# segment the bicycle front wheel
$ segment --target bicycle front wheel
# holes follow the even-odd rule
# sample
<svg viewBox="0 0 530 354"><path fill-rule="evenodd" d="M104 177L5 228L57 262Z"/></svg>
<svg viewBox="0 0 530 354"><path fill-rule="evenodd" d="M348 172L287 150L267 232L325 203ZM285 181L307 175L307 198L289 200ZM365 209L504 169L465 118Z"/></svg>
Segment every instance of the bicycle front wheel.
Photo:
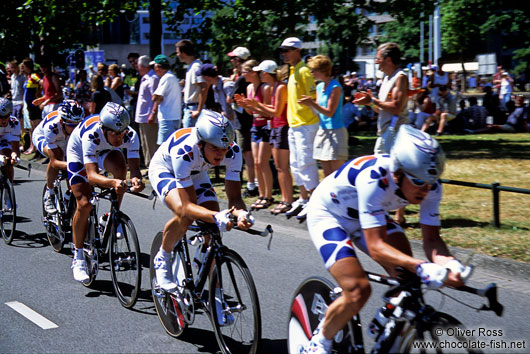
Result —
<svg viewBox="0 0 530 354"><path fill-rule="evenodd" d="M124 214L120 214L115 225L112 226L111 235L109 260L110 264L112 281L115 293L123 307L128 308L133 307L137 300L141 285L141 256L139 244L135 228L131 220Z"/></svg>
<svg viewBox="0 0 530 354"><path fill-rule="evenodd" d="M401 353L482 353L481 350L473 348L473 345L478 343L473 337L465 336L465 328L459 320L445 313L437 312L431 318L428 322L419 326L410 326L406 328L402 336L398 337L391 351Z"/></svg>
<svg viewBox="0 0 530 354"><path fill-rule="evenodd" d="M217 341L223 353L256 353L261 339L261 317L258 296L250 271L244 261L236 252L226 249L212 271L209 290L210 318L214 327Z"/></svg>
<svg viewBox="0 0 530 354"><path fill-rule="evenodd" d="M184 314L177 298L173 295L160 289L157 283L154 266L154 259L159 250L162 243L163 233L159 232L155 237L152 244L150 255L150 277L153 300L158 317L162 325L168 334L175 338L181 336L187 327ZM176 252L172 264L173 274L180 274L182 280L184 269L184 260L183 256L180 252Z"/></svg>
<svg viewBox="0 0 530 354"><path fill-rule="evenodd" d="M4 182L3 182L0 194L0 230L5 243L9 245L13 240L15 234L16 226L16 205L15 194L13 186L11 182L6 176Z"/></svg>
<svg viewBox="0 0 530 354"><path fill-rule="evenodd" d="M45 209L45 199L47 187L46 182L44 185L42 197L42 207L43 219L44 225L46 229L46 234L49 242L52 248L55 252L59 252L62 250L64 242L64 233L62 228L62 224L61 215L58 208L58 212L52 215L47 213ZM55 197L58 198L58 196Z"/></svg>

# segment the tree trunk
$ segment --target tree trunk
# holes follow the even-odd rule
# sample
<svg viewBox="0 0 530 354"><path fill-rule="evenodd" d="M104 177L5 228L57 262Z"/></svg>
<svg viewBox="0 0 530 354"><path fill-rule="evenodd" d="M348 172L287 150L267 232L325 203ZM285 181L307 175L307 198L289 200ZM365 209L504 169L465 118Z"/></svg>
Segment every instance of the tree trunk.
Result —
<svg viewBox="0 0 530 354"><path fill-rule="evenodd" d="M162 53L161 43L162 33L161 3L161 0L151 0L149 8L150 33L149 44L149 50L151 58L153 58L157 55Z"/></svg>

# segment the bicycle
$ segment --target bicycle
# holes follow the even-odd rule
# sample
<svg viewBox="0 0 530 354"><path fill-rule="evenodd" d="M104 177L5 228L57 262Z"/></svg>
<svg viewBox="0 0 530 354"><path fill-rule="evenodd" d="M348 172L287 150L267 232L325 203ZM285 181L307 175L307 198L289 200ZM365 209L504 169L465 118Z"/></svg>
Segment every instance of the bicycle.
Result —
<svg viewBox="0 0 530 354"><path fill-rule="evenodd" d="M222 244L222 234L216 225L197 220L195 225L191 225L188 229L190 236L185 235L175 246L171 254L172 273L178 286L174 292L168 292L160 288L156 280L154 265L154 259L162 244L162 231L157 234L152 242L150 261L150 277L155 308L162 325L168 334L177 338L195 321L196 307L202 309L212 324L219 347L223 353L256 353L261 339L261 316L258 295L250 270L240 255ZM244 232L265 237L270 236L268 247L270 247L273 231L269 224L262 232L250 229ZM216 300L224 306L222 319L217 319ZM190 256L190 247L196 247L196 256L193 261ZM210 277L208 291L205 287L208 277ZM209 235L209 243L204 243ZM192 268L192 261L197 265Z"/></svg>
<svg viewBox="0 0 530 354"><path fill-rule="evenodd" d="M0 155L0 230L4 242L8 245L12 244L16 230L16 211L17 207L16 202L14 187L7 174L7 166L11 164L7 156Z"/></svg>
<svg viewBox="0 0 530 354"><path fill-rule="evenodd" d="M408 353L416 351L426 353L428 349L441 353L441 348L435 345L440 342L457 340L463 345L456 348L463 348L470 353L482 352L468 346L474 342L473 338L464 336L464 327L460 321L451 315L439 311L426 303L420 278L415 274L403 270L402 275L397 279L374 273L366 272L368 280L391 287L383 296L384 303L370 324L368 334L372 334L375 343L370 353ZM322 319L329 304L341 295L342 289L325 278L311 277L302 282L296 291L290 309L288 328L288 353L298 353L310 339L314 330ZM337 333L333 340L332 353L365 353L360 315L358 314L351 319L346 327ZM498 316L502 316L503 307L497 300L497 286L492 283L481 290L467 286L452 289L477 295L488 299L488 305L484 305L480 308L473 308L479 311L492 311ZM441 339L440 333L447 334L446 328L456 328L463 329L456 335ZM440 290L437 290L445 296L452 297Z"/></svg>
<svg viewBox="0 0 530 354"><path fill-rule="evenodd" d="M42 205L42 221L45 228L48 240L52 248L56 252L60 252L65 244L67 239L71 239L72 225L72 217L75 212L76 206L75 198L73 198L71 191L67 186L66 191L63 195L61 182L67 178L67 175L65 171L61 171L54 182L55 206L57 211L54 213L47 213L44 206L47 187L46 182L43 188Z"/></svg>
<svg viewBox="0 0 530 354"><path fill-rule="evenodd" d="M90 201L93 206L90 213L87 234L84 244L85 256L89 278L88 282L82 284L88 287L92 285L97 275L104 256L108 256L108 259L113 287L115 293L122 306L126 308L132 308L137 300L141 285L141 256L138 238L134 225L128 216L119 209L118 195L113 188L108 188L94 193ZM111 204L109 212L104 214L103 218L106 218L106 223L102 226L98 220L97 211L100 199L109 200Z"/></svg>

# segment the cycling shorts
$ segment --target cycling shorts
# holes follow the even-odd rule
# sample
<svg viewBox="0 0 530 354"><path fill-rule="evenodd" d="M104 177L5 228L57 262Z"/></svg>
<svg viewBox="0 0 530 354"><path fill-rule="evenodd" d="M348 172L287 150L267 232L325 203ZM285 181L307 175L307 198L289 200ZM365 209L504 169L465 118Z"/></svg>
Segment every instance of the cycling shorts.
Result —
<svg viewBox="0 0 530 354"><path fill-rule="evenodd" d="M326 269L330 269L333 264L342 258L351 257L357 258L353 243L362 251L369 256L365 238L363 231L358 220L345 218L333 215L325 211L311 208L307 214L307 226L312 240L325 264ZM387 235L404 232L402 228L387 214Z"/></svg>
<svg viewBox="0 0 530 354"><path fill-rule="evenodd" d="M67 162L68 181L71 186L76 184L83 183L88 183L86 168L84 163L75 160L71 160ZM104 167L104 162L109 153L115 150L108 150L98 155L98 166L100 171L104 172L103 165ZM122 152L118 149L114 149L119 151Z"/></svg>

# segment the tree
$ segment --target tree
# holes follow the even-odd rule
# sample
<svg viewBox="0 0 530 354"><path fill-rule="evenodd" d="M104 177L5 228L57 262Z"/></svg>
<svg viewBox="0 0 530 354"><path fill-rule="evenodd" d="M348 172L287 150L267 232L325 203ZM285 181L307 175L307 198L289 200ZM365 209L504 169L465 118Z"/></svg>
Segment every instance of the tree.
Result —
<svg viewBox="0 0 530 354"><path fill-rule="evenodd" d="M96 28L103 23L112 21L123 11L135 11L138 7L138 1L116 0L111 1L105 0L12 0L0 2L0 21L2 25L0 32L0 48L2 53L13 53L8 55L10 60L14 57L20 59L33 52L38 57L45 55L52 58L62 51L97 43Z"/></svg>

